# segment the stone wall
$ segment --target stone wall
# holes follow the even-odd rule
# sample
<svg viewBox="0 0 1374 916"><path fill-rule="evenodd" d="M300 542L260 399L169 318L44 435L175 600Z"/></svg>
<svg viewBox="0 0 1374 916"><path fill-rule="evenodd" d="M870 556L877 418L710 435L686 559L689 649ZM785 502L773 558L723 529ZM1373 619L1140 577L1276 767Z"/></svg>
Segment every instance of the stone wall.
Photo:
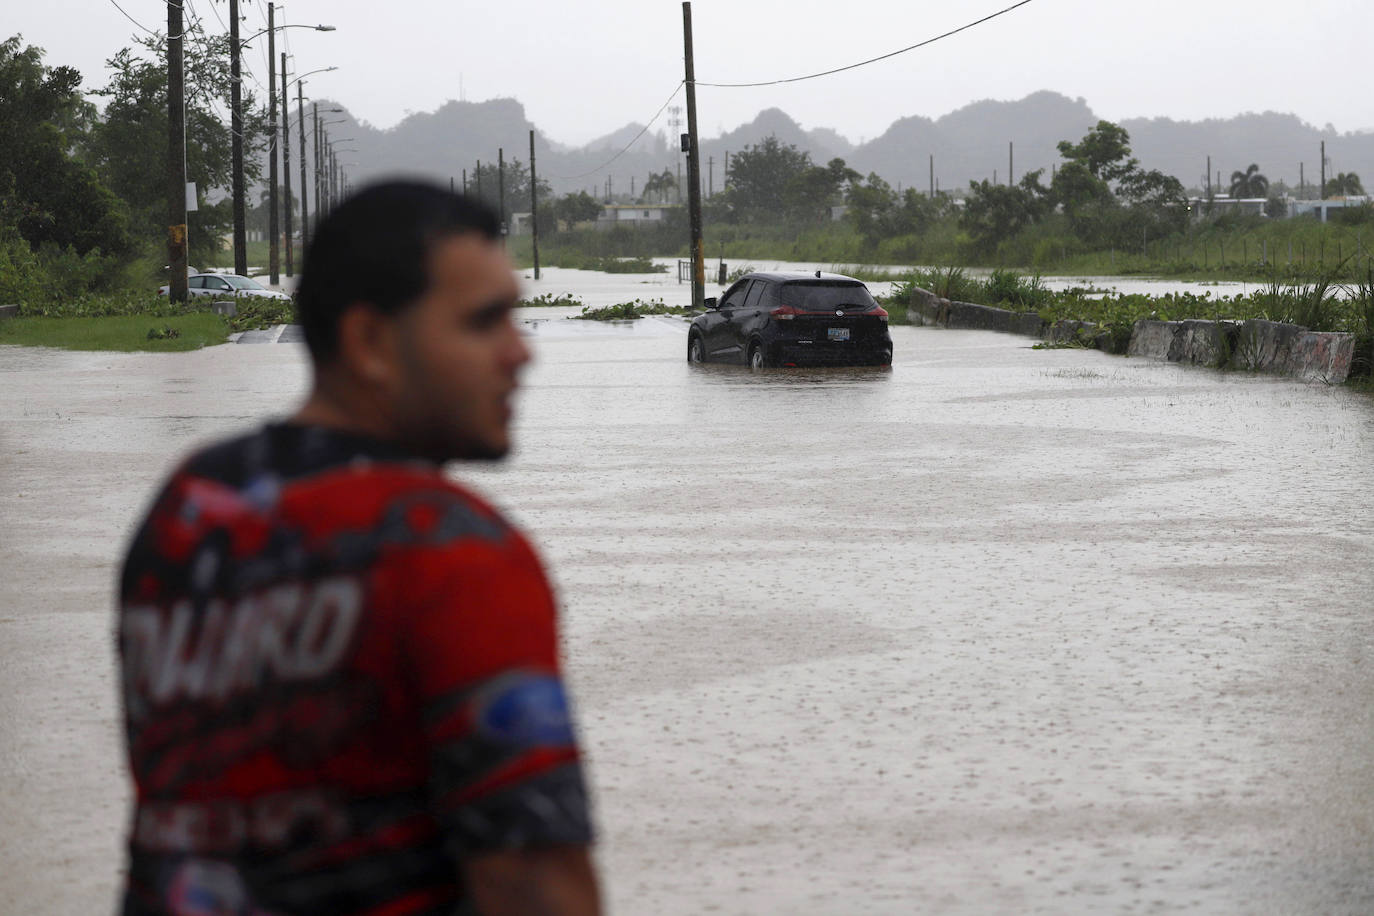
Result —
<svg viewBox="0 0 1374 916"><path fill-rule="evenodd" d="M1203 366L1248 370L1340 384L1348 378L1354 353L1354 337L1347 333L1315 332L1298 326L1257 319L1242 322L1198 320L1170 321L1143 319L1135 322L1125 355ZM1112 353L1121 345L1091 322L1059 321L1049 325L1032 312L1016 312L941 298L917 286L912 293L910 312L912 323L958 329L989 330L1035 337L1057 343L1077 342Z"/></svg>

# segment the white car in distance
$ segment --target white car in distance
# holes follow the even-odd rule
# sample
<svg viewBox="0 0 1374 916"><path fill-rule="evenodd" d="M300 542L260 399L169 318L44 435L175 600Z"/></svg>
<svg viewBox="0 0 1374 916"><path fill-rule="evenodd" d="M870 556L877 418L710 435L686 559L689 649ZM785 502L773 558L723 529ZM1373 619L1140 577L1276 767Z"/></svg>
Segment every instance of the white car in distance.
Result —
<svg viewBox="0 0 1374 916"><path fill-rule="evenodd" d="M251 278L235 274L217 273L196 273L188 276L188 294L192 297L201 297L208 296L217 299L238 299L256 297L290 301L291 297L285 293L267 288ZM158 288L158 295L169 295L169 285L164 285Z"/></svg>

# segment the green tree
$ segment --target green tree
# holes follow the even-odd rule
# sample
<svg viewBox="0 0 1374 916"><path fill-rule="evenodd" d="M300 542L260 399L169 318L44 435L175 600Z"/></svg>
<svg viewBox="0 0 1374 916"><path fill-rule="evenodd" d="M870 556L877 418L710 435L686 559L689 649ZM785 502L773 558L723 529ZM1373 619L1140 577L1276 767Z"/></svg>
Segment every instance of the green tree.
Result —
<svg viewBox="0 0 1374 916"><path fill-rule="evenodd" d="M970 182L970 193L965 199L965 206L960 218L961 227L968 231L976 246L984 253L990 253L1001 243L1044 218L1052 206L1049 190L1039 182L1044 170L1035 170L1024 175L1016 186L993 184L988 181Z"/></svg>
<svg viewBox="0 0 1374 916"><path fill-rule="evenodd" d="M747 147L732 156L725 192L729 212L736 222L780 222L786 217L788 199L787 188L798 176L812 166L809 155L791 144L783 145L772 134L759 144Z"/></svg>
<svg viewBox="0 0 1374 916"><path fill-rule="evenodd" d="M134 230L151 250L160 250L166 237L168 113L165 37L158 35L138 40L137 49L123 48L107 62L111 81L96 93L108 99L102 120L93 129L89 150L105 181L130 208ZM188 214L189 248L192 261L209 259L220 251L223 237L232 227L231 202L227 199L232 177L232 139L227 108L231 83L228 37L204 38L191 33L184 44L186 159L188 181L195 182L200 196L200 208ZM251 186L260 176L259 153L268 139L265 113L249 91L242 92L245 183ZM208 203L217 193L221 199L217 204Z"/></svg>
<svg viewBox="0 0 1374 916"><path fill-rule="evenodd" d="M1178 179L1156 170L1147 171L1136 169L1124 178L1118 190L1118 195L1127 204L1129 228L1133 238L1136 231L1142 229L1152 236L1157 237L1182 230L1187 226L1188 214L1187 192Z"/></svg>
<svg viewBox="0 0 1374 916"><path fill-rule="evenodd" d="M650 173L643 185L639 200L645 202L668 203L670 197L675 198L678 192L676 180L671 170L666 168L660 173Z"/></svg>
<svg viewBox="0 0 1374 916"><path fill-rule="evenodd" d="M1125 177L1138 166L1138 162L1130 156L1129 133L1123 128L1103 119L1078 144L1062 141L1057 145L1060 153L1066 160L1081 163L1092 176L1106 182L1116 181Z"/></svg>
<svg viewBox="0 0 1374 916"><path fill-rule="evenodd" d="M504 199L505 217L509 222L510 214L518 212L531 212L530 173L527 165L518 159L511 159L504 162L504 169L497 163L483 162L480 167L480 179L475 175L469 177L469 192L476 195L479 182L481 189L480 198L495 210ZM553 202L554 198L551 186L543 179L538 179L538 193L541 206ZM544 229L549 225L541 213L540 229Z"/></svg>
<svg viewBox="0 0 1374 916"><path fill-rule="evenodd" d="M557 220L562 222L570 229L581 223L597 219L603 209L603 204L584 190L564 195L554 203L553 212Z"/></svg>
<svg viewBox="0 0 1374 916"><path fill-rule="evenodd" d="M1360 179L1356 173L1340 173L1327 180L1326 193L1328 197L1363 196L1365 192Z"/></svg>
<svg viewBox="0 0 1374 916"><path fill-rule="evenodd" d="M8 222L34 251L47 243L82 255L94 251L117 255L126 253L130 244L124 207L79 156L85 146L93 109L80 95L80 73L69 67L49 68L42 63L42 49L22 46L22 39L18 35L0 43L0 197Z"/></svg>
<svg viewBox="0 0 1374 916"><path fill-rule="evenodd" d="M1245 171L1234 171L1231 175L1229 193L1232 198L1258 198L1267 196L1269 183L1267 178L1259 172L1259 165L1251 163Z"/></svg>
<svg viewBox="0 0 1374 916"><path fill-rule="evenodd" d="M1060 142L1058 148L1068 161L1058 169L1050 189L1050 200L1063 211L1071 229L1078 238L1091 244L1139 244L1142 237L1159 236L1183 228L1187 219L1186 195L1180 181L1155 170L1143 171L1131 153L1129 132L1110 122L1102 121L1078 143Z"/></svg>
<svg viewBox="0 0 1374 916"><path fill-rule="evenodd" d="M789 222L802 224L824 222L830 218L831 207L844 201L844 188L861 177L859 173L847 166L843 159L836 157L824 166L809 166L794 174L783 189L785 217Z"/></svg>

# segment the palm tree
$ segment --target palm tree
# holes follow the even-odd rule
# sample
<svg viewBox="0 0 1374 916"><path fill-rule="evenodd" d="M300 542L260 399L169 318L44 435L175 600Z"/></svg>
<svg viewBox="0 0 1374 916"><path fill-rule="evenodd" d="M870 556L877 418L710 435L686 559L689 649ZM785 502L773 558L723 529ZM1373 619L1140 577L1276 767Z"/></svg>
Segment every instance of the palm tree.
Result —
<svg viewBox="0 0 1374 916"><path fill-rule="evenodd" d="M1231 182L1229 193L1232 198L1258 198L1267 197L1269 183L1267 178L1259 172L1258 164L1251 164L1244 172L1234 171L1231 176Z"/></svg>
<svg viewBox="0 0 1374 916"><path fill-rule="evenodd" d="M1359 175L1353 173L1340 173L1334 177L1327 180L1326 197L1361 196L1365 194Z"/></svg>

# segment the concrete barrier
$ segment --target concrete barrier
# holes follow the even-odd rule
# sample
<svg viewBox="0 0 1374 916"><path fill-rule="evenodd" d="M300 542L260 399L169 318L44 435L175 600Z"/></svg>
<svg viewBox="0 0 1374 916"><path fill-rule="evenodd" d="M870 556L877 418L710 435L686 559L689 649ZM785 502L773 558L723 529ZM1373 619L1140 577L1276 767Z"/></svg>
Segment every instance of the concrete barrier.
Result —
<svg viewBox="0 0 1374 916"><path fill-rule="evenodd" d="M1040 337L1046 324L1035 312L1013 312L998 308L950 300L945 326L952 329L986 330Z"/></svg>
<svg viewBox="0 0 1374 916"><path fill-rule="evenodd" d="M1181 327L1182 322L1163 321L1148 319L1140 319L1135 322L1126 356L1168 360L1174 345L1174 340Z"/></svg>
<svg viewBox="0 0 1374 916"><path fill-rule="evenodd" d="M1355 341L1353 335L1344 333L1303 331L1291 344L1286 374L1306 380L1319 380L1332 384L1342 384L1349 376L1354 355Z"/></svg>
<svg viewBox="0 0 1374 916"><path fill-rule="evenodd" d="M1233 321L1183 320L1175 336L1169 359L1188 364L1220 368L1227 365L1231 357L1239 331L1239 325Z"/></svg>
<svg viewBox="0 0 1374 916"><path fill-rule="evenodd" d="M1256 319L1243 322L1200 320L1168 321L1142 319L1135 322L1125 353L1130 356L1220 368L1242 369L1339 384L1347 380L1354 356L1354 335L1330 332L1312 332L1303 327ZM930 291L913 286L909 312L914 323L958 329L988 330L1037 337L1056 343L1081 343L1108 352L1118 352L1109 332L1089 322L1062 320L1047 325L1036 313L1012 311L940 298Z"/></svg>
<svg viewBox="0 0 1374 916"><path fill-rule="evenodd" d="M941 302L947 304L949 300L942 300L932 292L912 285L909 306L909 318L914 325L937 325L942 314Z"/></svg>
<svg viewBox="0 0 1374 916"><path fill-rule="evenodd" d="M1230 367L1253 371L1280 374L1287 374L1292 344L1307 329L1297 326L1259 319L1244 321L1237 339L1235 350L1229 363Z"/></svg>
<svg viewBox="0 0 1374 916"><path fill-rule="evenodd" d="M236 302L232 301L216 301L211 303L211 309L214 314L228 317L233 317L237 314Z"/></svg>
<svg viewBox="0 0 1374 916"><path fill-rule="evenodd" d="M923 288L913 287L909 304L909 315L920 317L920 324L957 329L986 330L1037 337L1041 336L1045 323L1035 312L1014 312L997 308L942 298Z"/></svg>

